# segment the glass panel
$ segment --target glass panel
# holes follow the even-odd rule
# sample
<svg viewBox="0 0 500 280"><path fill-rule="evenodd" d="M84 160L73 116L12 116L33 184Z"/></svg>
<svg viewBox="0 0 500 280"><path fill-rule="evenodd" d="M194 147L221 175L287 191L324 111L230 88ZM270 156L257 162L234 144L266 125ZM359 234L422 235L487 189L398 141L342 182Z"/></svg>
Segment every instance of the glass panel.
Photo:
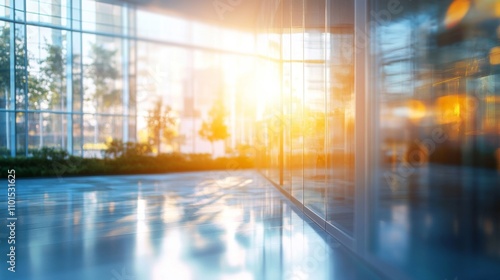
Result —
<svg viewBox="0 0 500 280"><path fill-rule="evenodd" d="M194 99L190 98L193 89L186 86L193 86L187 80L188 67L192 67L188 62L188 56L189 52L183 49L169 47L158 44L144 43L142 42L138 44L137 63L137 113L139 117L137 124L137 138L139 142L148 142L153 145L155 151L168 152L184 152L187 144L190 150L193 146L186 143L186 132L193 133L197 133L191 126L193 122L186 119L186 114L191 114L193 110L193 103ZM171 113L176 115L177 119L177 124L172 127L173 131L172 138L162 140L163 145L158 148L158 135L155 136L153 131L149 130L147 124L148 116L153 112L160 102L164 111L168 107ZM184 127L187 131L183 131Z"/></svg>
<svg viewBox="0 0 500 280"><path fill-rule="evenodd" d="M498 1L420 1L390 6L391 1L376 0L372 17L374 68L378 70L370 78L378 99L375 165L376 196L372 202L371 252L385 262L397 267L418 280L434 277L449 278L465 275L475 278L491 278L498 274L500 243L499 189L500 183L499 163L500 159L500 113L498 43L498 19L493 12L498 6ZM395 240L387 236L399 236ZM473 259L477 265L469 265ZM392 17L390 21L382 19Z"/></svg>
<svg viewBox="0 0 500 280"><path fill-rule="evenodd" d="M195 52L187 53L189 62L191 60L190 56L194 55L194 61L187 65L192 65L193 73L187 72L186 83L193 83L192 87L186 87L191 90L188 95L192 100L187 99L185 104L192 104L190 115L186 120L188 124L187 128L192 129L192 133L186 132L188 141L195 144L193 153L211 154L215 157L223 156L225 152L226 144L223 140L209 142L209 138L201 136L202 126L204 122L208 123L211 118L210 112L223 112L224 123L227 127L230 110L230 101L229 97L230 93L225 86L225 76L221 66L228 62L229 58L223 55L197 51ZM226 132L231 133L228 129Z"/></svg>
<svg viewBox="0 0 500 280"><path fill-rule="evenodd" d="M55 110L62 111L66 109L67 88L66 79L66 61L67 57L66 42L66 31L57 29L43 28L32 26L27 26L28 37L27 42L29 64L28 99L29 97L28 108L31 110Z"/></svg>
<svg viewBox="0 0 500 280"><path fill-rule="evenodd" d="M321 217L325 219L326 170L325 137L326 128L325 109L326 100L325 83L325 60L326 56L325 43L325 8L326 4L324 0L306 1L305 13L304 54L305 65L304 74L305 87L304 96L304 166L304 205L319 215Z"/></svg>
<svg viewBox="0 0 500 280"><path fill-rule="evenodd" d="M304 41L303 26L303 0L292 0L292 20L291 43L292 47L291 52L292 61L291 66L291 85L292 89L291 96L291 133L292 163L292 194L298 201L303 202L303 156L304 146L303 137L304 125L303 120L304 80L303 45Z"/></svg>
<svg viewBox="0 0 500 280"><path fill-rule="evenodd" d="M0 57L0 109L4 109L9 108L10 96L10 80L11 76L10 74L11 66L11 62L10 57L11 53L10 49L11 45L11 34L10 24L5 22L0 22L0 51L2 54Z"/></svg>
<svg viewBox="0 0 500 280"><path fill-rule="evenodd" d="M83 119L82 115L77 114L79 115L74 114L73 117L73 151L74 155L81 156L83 155Z"/></svg>
<svg viewBox="0 0 500 280"><path fill-rule="evenodd" d="M291 44L291 24L292 0L282 1L283 5L282 11L283 15L282 42L282 96L283 118L283 149L284 153L283 158L283 188L291 194L292 189L292 166L293 168L291 137L292 130L291 121L292 116L291 105L292 83Z"/></svg>
<svg viewBox="0 0 500 280"><path fill-rule="evenodd" d="M15 10L14 8L15 16L15 20L20 21L24 21L25 19L25 1L23 0L14 0L15 4L14 3Z"/></svg>
<svg viewBox="0 0 500 280"><path fill-rule="evenodd" d="M88 34L83 34L83 70L84 78L83 82L84 92L84 98L83 111L87 113L96 113L119 114L123 113L122 106L122 57L121 53L122 43L121 39L112 37L99 36Z"/></svg>
<svg viewBox="0 0 500 280"><path fill-rule="evenodd" d="M137 45L136 41L128 41L128 65L125 67L128 67L128 90L123 94L128 94L128 116L136 116L137 114L137 106L136 102L137 98L137 64L138 64L136 55L137 53ZM128 120L128 141L133 142L137 142L137 128L135 119L131 117Z"/></svg>
<svg viewBox="0 0 500 280"><path fill-rule="evenodd" d="M123 121L121 116L109 116L85 114L83 117L83 155L86 157L102 157L102 153L106 148L106 143L109 143L112 139L122 140L122 121Z"/></svg>
<svg viewBox="0 0 500 280"><path fill-rule="evenodd" d="M71 17L72 15L72 28L75 30L80 30L81 28L82 23L81 16L81 0L69 0L67 1L71 1L72 8L72 12Z"/></svg>
<svg viewBox="0 0 500 280"><path fill-rule="evenodd" d="M192 39L191 23L185 19L162 15L140 10L137 13L137 33L141 35L141 37L168 42L183 43L189 43ZM198 26L194 31L196 30L196 37L205 33L199 32ZM213 38L213 33L206 30L211 36Z"/></svg>
<svg viewBox="0 0 500 280"><path fill-rule="evenodd" d="M328 41L330 48L327 56L329 65L328 76L327 117L326 121L328 129L327 138L327 158L328 170L327 183L328 187L327 194L327 221L350 235L353 235L354 225L354 140L354 59L353 20L354 2L346 0L335 0L329 2L328 13L329 34Z"/></svg>
<svg viewBox="0 0 500 280"><path fill-rule="evenodd" d="M25 43L26 45L25 25L15 24L15 76L15 82L16 104L16 109L26 109L27 104L26 100L27 94L26 90L28 85L28 60Z"/></svg>
<svg viewBox="0 0 500 280"><path fill-rule="evenodd" d="M13 1L11 0L0 0L0 18L11 18L12 8Z"/></svg>
<svg viewBox="0 0 500 280"><path fill-rule="evenodd" d="M28 153L26 143L27 138L26 129L27 120L26 117L25 113L16 113L16 117L15 121L16 125L16 155L19 156L24 156Z"/></svg>
<svg viewBox="0 0 500 280"><path fill-rule="evenodd" d="M10 116L13 114L6 112L0 111L0 157L3 157L10 156L10 148L11 146L9 142L11 140L8 138L10 133L9 128L10 130Z"/></svg>
<svg viewBox="0 0 500 280"><path fill-rule="evenodd" d="M26 20L28 21L40 23L45 23L57 26L65 26L69 24L68 6L69 6L68 0L46 0L42 1L30 0L26 0Z"/></svg>
<svg viewBox="0 0 500 280"><path fill-rule="evenodd" d="M38 113L28 113L28 148L30 151L39 149L43 147L51 147L63 149L66 149L67 133L67 116L64 114Z"/></svg>
<svg viewBox="0 0 500 280"><path fill-rule="evenodd" d="M82 58L83 60L82 53L82 37L81 33L74 32L73 35L73 46L72 44L73 50L72 56L73 62L72 70L73 80L72 79L73 84L72 86L73 88L73 112L82 112L83 110L83 67Z"/></svg>
<svg viewBox="0 0 500 280"><path fill-rule="evenodd" d="M122 12L123 8L121 6L104 3L92 0L82 0L81 3L82 7L81 11L82 15L82 29L88 31L116 34L122 34Z"/></svg>
<svg viewBox="0 0 500 280"><path fill-rule="evenodd" d="M14 101L11 97L11 71L11 65L14 61L11 60L11 50L12 44L11 40L12 36L11 24L4 22L0 22L0 52L3 54L0 57L0 131L0 156L10 156L11 150L13 144L10 138L11 134L16 133L12 131L14 128L11 124L11 122L15 122L15 113L1 111L4 109L14 109L13 106Z"/></svg>

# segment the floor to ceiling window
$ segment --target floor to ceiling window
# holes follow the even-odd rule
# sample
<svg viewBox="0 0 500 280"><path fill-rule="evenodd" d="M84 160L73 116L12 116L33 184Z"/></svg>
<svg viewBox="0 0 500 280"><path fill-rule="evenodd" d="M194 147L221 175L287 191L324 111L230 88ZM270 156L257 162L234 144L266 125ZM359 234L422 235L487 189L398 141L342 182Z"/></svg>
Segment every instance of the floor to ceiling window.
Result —
<svg viewBox="0 0 500 280"><path fill-rule="evenodd" d="M252 32L229 29L145 10L130 4L114 4L91 0L67 0L63 1L0 1L0 46L2 54L0 68L0 155L5 156L31 156L34 151L46 147L67 150L70 154L91 157L100 157L112 139L127 142L151 142L152 136L147 123L148 117L159 104L172 120L172 130L164 133L166 140L160 145L154 145L154 153L213 153L217 156L242 154L254 154L252 130L258 105L253 95L258 91L256 69L271 69L266 63L255 54L255 37ZM227 140L212 143L200 136L201 125L215 107L223 112L230 136ZM280 77L274 70L266 70L262 72Z"/></svg>
<svg viewBox="0 0 500 280"><path fill-rule="evenodd" d="M281 36L278 42L281 51L280 64L281 77L280 98L279 102L266 102L261 115L264 121L265 127L261 127L261 132L269 137L269 145L264 146L262 167L265 174L284 189L290 196L319 218L346 235L352 236L354 229L354 75L353 27L354 3L349 1L291 1L282 1L272 16L274 21L271 26L265 26L259 33L268 34L272 26L272 31L281 30ZM269 52L274 45L269 44Z"/></svg>

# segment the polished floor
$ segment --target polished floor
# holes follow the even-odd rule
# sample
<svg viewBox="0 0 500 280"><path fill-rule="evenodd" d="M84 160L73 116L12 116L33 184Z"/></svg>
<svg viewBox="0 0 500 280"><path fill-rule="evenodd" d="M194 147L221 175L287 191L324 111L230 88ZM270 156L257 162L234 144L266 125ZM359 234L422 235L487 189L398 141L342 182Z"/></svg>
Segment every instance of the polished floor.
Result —
<svg viewBox="0 0 500 280"><path fill-rule="evenodd" d="M121 280L146 279L379 279L379 277L361 263L341 245L306 219L273 187L255 171L227 171L152 175L114 176L17 180L18 205L17 250L16 274L7 271L4 263L0 279L42 279L53 280L102 279ZM3 253L7 248L3 241L0 245Z"/></svg>

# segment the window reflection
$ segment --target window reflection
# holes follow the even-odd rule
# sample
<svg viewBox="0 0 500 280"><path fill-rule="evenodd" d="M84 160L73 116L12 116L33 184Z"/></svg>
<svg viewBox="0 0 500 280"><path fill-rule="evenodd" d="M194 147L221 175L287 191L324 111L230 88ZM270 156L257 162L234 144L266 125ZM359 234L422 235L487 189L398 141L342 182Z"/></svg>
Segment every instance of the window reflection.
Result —
<svg viewBox="0 0 500 280"><path fill-rule="evenodd" d="M353 233L354 213L354 101L353 3L348 1L284 1L277 11L281 14L281 70L282 76L281 87L282 95L278 103L268 101L263 115L269 120L280 119L276 122L263 122L258 129L267 141L260 158L262 171L274 182L280 185L297 200L314 213L348 234ZM283 147L282 153L278 148L281 140ZM273 51L270 47L268 56L273 57Z"/></svg>
<svg viewBox="0 0 500 280"><path fill-rule="evenodd" d="M492 13L498 1L464 1L456 0L443 2L423 1L407 6L401 14L393 16L391 21L376 26L373 30L375 61L374 69L381 69L372 75L371 79L379 99L378 156L379 161L376 167L377 195L374 205L373 253L385 261L400 268L417 278L428 277L425 272L418 272L410 266L416 262L423 264L431 271L456 275L474 272L472 267L442 268L451 265L448 256L455 256L458 262L486 257L498 261L496 238L491 235L494 227L488 222L493 220L498 207L494 206L498 196L499 175L495 170L498 166L498 148L500 144L498 120L497 86L496 47L498 40L496 29L499 25L498 17ZM404 243L393 242L385 243L387 229L396 229ZM446 259L422 258L421 252L432 251L442 255ZM481 270L484 275L494 275L494 267L485 265ZM389 218L401 212L401 207L405 208L406 215L397 220ZM404 259L389 252L396 250L405 252ZM375 1L381 12L387 1ZM450 240L445 244L441 243L443 239Z"/></svg>

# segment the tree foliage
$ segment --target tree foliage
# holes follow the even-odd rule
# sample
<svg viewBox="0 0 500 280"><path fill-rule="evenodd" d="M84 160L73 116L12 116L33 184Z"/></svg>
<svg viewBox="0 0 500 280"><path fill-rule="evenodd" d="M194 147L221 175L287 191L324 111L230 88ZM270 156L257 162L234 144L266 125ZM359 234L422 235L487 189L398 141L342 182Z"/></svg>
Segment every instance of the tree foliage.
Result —
<svg viewBox="0 0 500 280"><path fill-rule="evenodd" d="M64 103L63 97L66 90L66 77L65 73L66 59L65 55L61 46L53 45L47 45L45 49L46 49L47 53L47 57L39 62L41 66L40 70L43 76L44 82L47 83L47 87L50 92L50 94L48 102L52 105L61 105L61 108Z"/></svg>
<svg viewBox="0 0 500 280"><path fill-rule="evenodd" d="M151 151L151 146L148 144L128 142L124 143L120 140L113 139L110 143L107 144L107 149L105 150L105 154L106 158L132 157L147 156Z"/></svg>
<svg viewBox="0 0 500 280"><path fill-rule="evenodd" d="M161 143L165 142L168 144L172 144L174 140L178 135L178 119L175 113L170 106L166 105L164 106L161 98L156 101L153 108L148 112L147 123L150 144L157 146L157 152L160 153Z"/></svg>
<svg viewBox="0 0 500 280"><path fill-rule="evenodd" d="M97 107L102 106L106 108L112 107L119 100L120 92L112 86L113 84L119 76L119 72L114 61L117 51L115 50L109 50L99 44L92 44L91 46L89 55L91 62L86 68L86 76L91 80L95 90L94 95L90 98L95 101Z"/></svg>
<svg viewBox="0 0 500 280"><path fill-rule="evenodd" d="M199 132L200 137L210 142L212 146L212 155L214 152L213 143L217 141L224 140L230 136L225 121L227 114L224 103L222 98L218 98L213 104L208 114L208 118L203 121L201 128Z"/></svg>
<svg viewBox="0 0 500 280"><path fill-rule="evenodd" d="M10 80L10 27L3 27L0 31L0 85L1 91L0 96L9 90Z"/></svg>
<svg viewBox="0 0 500 280"><path fill-rule="evenodd" d="M14 63L16 100L21 103L25 100L23 91L25 90L26 81L28 89L27 96L29 104L37 109L39 109L43 101L47 100L49 92L44 77L40 77L35 75L29 71L29 60L24 45L24 39L17 36L14 39L14 56L15 58ZM4 26L0 31L0 100L4 100L7 101L9 96L11 75L11 26Z"/></svg>

